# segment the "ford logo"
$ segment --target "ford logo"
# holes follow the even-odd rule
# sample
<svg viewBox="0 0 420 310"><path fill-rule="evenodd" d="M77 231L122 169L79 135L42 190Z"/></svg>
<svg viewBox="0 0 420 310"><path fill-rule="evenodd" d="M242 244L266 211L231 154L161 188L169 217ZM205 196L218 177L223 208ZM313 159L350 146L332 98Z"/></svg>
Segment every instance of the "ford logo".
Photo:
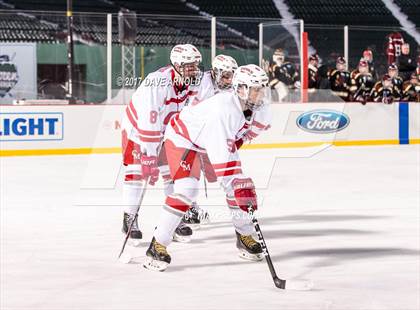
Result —
<svg viewBox="0 0 420 310"><path fill-rule="evenodd" d="M329 110L315 110L313 111L309 111L304 113L298 117L296 122L298 127L305 131L316 133L329 133L336 132L342 130L348 126L350 122L349 117L345 114L337 111Z"/></svg>

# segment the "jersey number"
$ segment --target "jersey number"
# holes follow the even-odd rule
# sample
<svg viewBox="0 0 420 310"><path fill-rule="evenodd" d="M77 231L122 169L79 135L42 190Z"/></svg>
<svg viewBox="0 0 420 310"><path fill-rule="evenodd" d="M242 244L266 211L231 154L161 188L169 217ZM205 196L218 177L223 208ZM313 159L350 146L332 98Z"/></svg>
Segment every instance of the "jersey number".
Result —
<svg viewBox="0 0 420 310"><path fill-rule="evenodd" d="M154 124L155 122L156 124L158 114L157 111L150 111L150 123Z"/></svg>

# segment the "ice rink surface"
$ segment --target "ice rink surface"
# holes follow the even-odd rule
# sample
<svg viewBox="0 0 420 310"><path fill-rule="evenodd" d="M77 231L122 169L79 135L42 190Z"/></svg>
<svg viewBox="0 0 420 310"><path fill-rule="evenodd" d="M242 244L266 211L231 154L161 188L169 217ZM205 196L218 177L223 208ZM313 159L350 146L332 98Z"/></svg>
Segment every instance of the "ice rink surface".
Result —
<svg viewBox="0 0 420 310"><path fill-rule="evenodd" d="M131 264L122 264L116 260L122 243L121 176L118 172L120 155L17 157L1 157L1 309L90 309L295 309L352 310L419 309L419 284L420 258L419 254L420 156L419 144L414 146L331 147L311 156L295 150L244 150L241 155L245 172L256 180L261 203L258 216L279 277L296 279L311 279L316 283L313 291L283 291L274 287L265 261L256 263L242 260L237 256L234 231L229 219L222 191L214 186L210 186L208 199L200 192L199 203L210 212L213 222L196 231L192 242L187 244L174 243L168 248L173 262L165 273L150 272L141 266L164 200L162 192L159 188L149 190L140 213L140 224L145 236L139 248L129 247L125 250L134 257Z"/></svg>

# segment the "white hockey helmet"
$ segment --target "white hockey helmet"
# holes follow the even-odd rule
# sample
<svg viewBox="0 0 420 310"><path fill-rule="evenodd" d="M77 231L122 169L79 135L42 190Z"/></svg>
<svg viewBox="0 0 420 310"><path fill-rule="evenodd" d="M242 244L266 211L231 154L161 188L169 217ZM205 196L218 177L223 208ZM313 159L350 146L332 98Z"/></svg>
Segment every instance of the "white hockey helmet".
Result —
<svg viewBox="0 0 420 310"><path fill-rule="evenodd" d="M173 47L170 54L170 60L172 65L181 65L198 62L196 63L201 63L202 59L202 56L198 49L194 46L190 44L178 44Z"/></svg>
<svg viewBox="0 0 420 310"><path fill-rule="evenodd" d="M178 44L173 47L170 54L170 61L175 70L183 77L191 78L192 77L197 77L200 72L199 66L202 61L202 56L198 49L194 45L188 44Z"/></svg>
<svg viewBox="0 0 420 310"><path fill-rule="evenodd" d="M226 89L231 88L233 75L235 71L238 67L237 63L233 57L225 55L217 55L212 62L212 67L213 77L215 81L218 88L221 89Z"/></svg>
<svg viewBox="0 0 420 310"><path fill-rule="evenodd" d="M265 71L261 68L253 64L248 64L250 65L240 66L235 72L232 83L233 88L236 93L241 100L245 101L245 106L249 109L254 111L259 109L265 102L269 101L270 97L270 90L268 86L269 79Z"/></svg>

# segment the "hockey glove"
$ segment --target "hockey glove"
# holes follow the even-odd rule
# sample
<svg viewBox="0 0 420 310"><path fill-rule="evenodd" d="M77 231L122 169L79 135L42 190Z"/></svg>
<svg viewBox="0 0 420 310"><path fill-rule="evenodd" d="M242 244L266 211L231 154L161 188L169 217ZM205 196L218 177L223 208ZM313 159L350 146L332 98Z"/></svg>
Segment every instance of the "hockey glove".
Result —
<svg viewBox="0 0 420 310"><path fill-rule="evenodd" d="M145 179L149 178L149 183L150 185L154 185L157 181L159 176L159 170L157 164L157 158L156 156L152 156L142 155L140 160L142 169L142 177Z"/></svg>
<svg viewBox="0 0 420 310"><path fill-rule="evenodd" d="M257 198L254 184L251 178L246 178L244 179L234 179L232 182L232 187L234 191L234 196L237 204L240 208L246 212L248 212L248 208L251 204L254 210L257 210Z"/></svg>
<svg viewBox="0 0 420 310"><path fill-rule="evenodd" d="M244 143L244 139L242 138L241 138L235 141L235 143L236 149L239 150L243 144Z"/></svg>

